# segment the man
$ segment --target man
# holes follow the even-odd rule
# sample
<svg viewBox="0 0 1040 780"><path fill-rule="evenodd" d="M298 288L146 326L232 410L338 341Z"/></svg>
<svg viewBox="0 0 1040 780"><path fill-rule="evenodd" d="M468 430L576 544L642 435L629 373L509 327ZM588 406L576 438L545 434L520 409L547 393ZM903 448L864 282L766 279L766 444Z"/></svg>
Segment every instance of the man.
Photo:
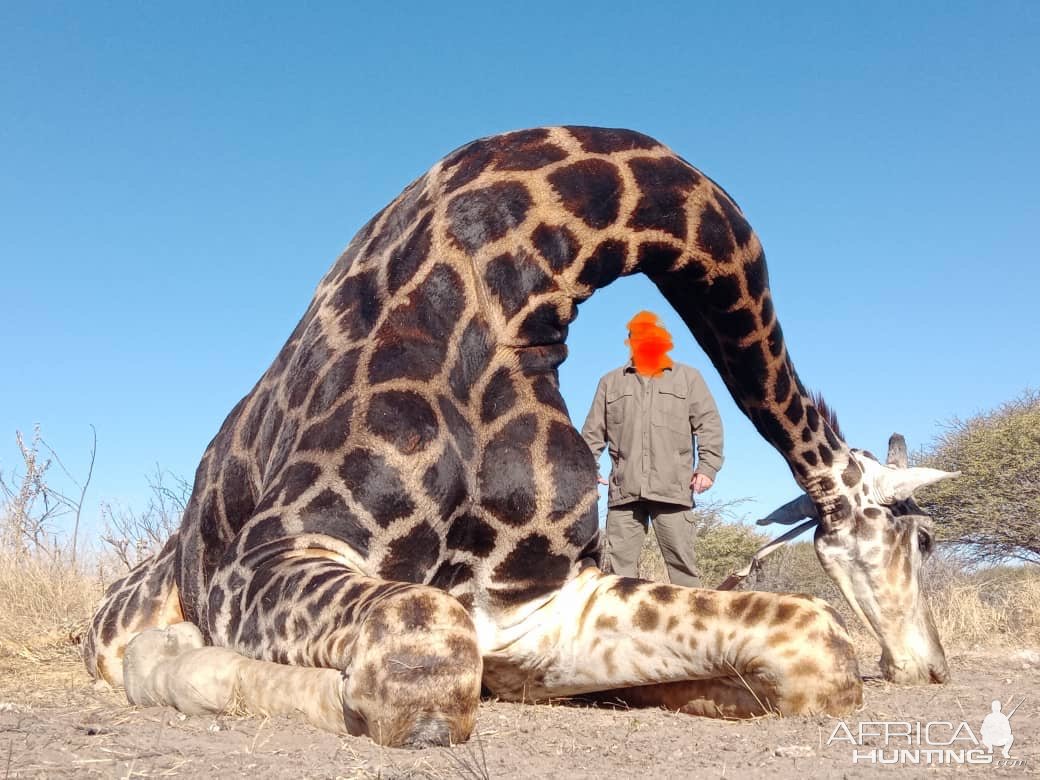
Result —
<svg viewBox="0 0 1040 780"><path fill-rule="evenodd" d="M667 354L673 347L672 339L655 314L643 310L628 323L630 362L601 378L581 434L597 460L606 445L612 464L609 482L600 477L600 483L609 485L606 535L610 562L615 574L637 577L638 558L649 523L653 524L671 583L687 586L700 586L693 546L695 536L692 493L700 494L711 487L723 461L721 420L712 396L699 372L690 366L673 362ZM693 438L697 440L697 466L694 470Z"/></svg>

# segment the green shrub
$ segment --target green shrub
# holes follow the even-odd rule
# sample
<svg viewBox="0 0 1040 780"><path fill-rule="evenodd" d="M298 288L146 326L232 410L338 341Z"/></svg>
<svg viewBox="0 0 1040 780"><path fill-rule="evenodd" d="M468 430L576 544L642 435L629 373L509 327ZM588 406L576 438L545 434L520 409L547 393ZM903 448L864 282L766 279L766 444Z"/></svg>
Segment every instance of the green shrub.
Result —
<svg viewBox="0 0 1040 780"><path fill-rule="evenodd" d="M998 564L1012 559L1040 565L1040 392L1027 391L1020 396L994 410L964 420L952 419L932 446L917 454L914 460L919 464L963 473L961 477L940 482L922 489L917 496L918 503L935 519L937 540L954 547L959 555L971 564Z"/></svg>

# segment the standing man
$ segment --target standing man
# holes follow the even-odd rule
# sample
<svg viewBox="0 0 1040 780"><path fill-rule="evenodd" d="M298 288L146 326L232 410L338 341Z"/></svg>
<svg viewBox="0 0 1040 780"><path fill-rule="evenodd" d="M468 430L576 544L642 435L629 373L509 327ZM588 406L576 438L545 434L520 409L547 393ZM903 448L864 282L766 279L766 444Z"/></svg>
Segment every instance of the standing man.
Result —
<svg viewBox="0 0 1040 780"><path fill-rule="evenodd" d="M723 431L716 405L700 373L690 366L673 362L667 353L673 346L672 339L655 314L643 310L629 322L627 341L632 360L602 377L581 433L597 461L605 445L612 461L609 482L600 477L600 483L609 485L606 533L609 555L614 574L637 577L638 557L650 521L653 525L672 584L700 586L694 552L693 492L699 494L710 488L723 462ZM693 439L697 440L697 464L694 470Z"/></svg>

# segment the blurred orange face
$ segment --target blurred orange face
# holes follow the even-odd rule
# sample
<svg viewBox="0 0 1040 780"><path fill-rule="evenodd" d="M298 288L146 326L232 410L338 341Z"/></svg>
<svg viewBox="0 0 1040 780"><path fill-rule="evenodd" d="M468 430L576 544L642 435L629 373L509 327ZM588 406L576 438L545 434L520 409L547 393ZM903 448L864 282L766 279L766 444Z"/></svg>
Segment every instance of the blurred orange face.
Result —
<svg viewBox="0 0 1040 780"><path fill-rule="evenodd" d="M642 375L650 377L660 374L664 369L672 366L673 362L666 353L674 347L671 336L661 324L657 316L650 311L640 311L628 324L629 337L625 342L629 347L633 363L637 371Z"/></svg>

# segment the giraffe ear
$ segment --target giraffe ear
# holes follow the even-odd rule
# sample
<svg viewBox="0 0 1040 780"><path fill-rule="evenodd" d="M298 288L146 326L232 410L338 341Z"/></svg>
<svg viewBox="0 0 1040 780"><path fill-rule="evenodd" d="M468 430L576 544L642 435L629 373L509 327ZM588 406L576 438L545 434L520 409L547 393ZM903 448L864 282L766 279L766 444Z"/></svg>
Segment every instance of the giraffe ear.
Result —
<svg viewBox="0 0 1040 780"><path fill-rule="evenodd" d="M765 525L776 523L790 525L807 518L814 518L819 519L819 515L815 505L807 493L803 493L800 497L778 508L765 517L758 520L757 525Z"/></svg>
<svg viewBox="0 0 1040 780"><path fill-rule="evenodd" d="M945 479L960 476L960 472L949 472L927 467L911 467L913 468L879 469L874 487L877 496L882 504L888 505L911 498L916 489Z"/></svg>
<svg viewBox="0 0 1040 780"><path fill-rule="evenodd" d="M887 464L903 469L908 468L908 453L905 439L900 433L893 433L889 440L888 447Z"/></svg>

